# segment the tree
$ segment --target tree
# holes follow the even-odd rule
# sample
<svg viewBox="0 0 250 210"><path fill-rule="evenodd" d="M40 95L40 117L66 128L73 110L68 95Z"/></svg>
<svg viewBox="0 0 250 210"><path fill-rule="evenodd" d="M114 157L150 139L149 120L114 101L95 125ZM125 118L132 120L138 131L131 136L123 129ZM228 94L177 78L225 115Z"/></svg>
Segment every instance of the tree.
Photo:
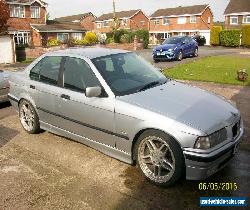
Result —
<svg viewBox="0 0 250 210"><path fill-rule="evenodd" d="M0 34L6 33L7 31L7 22L10 16L10 13L9 8L6 2L4 1L6 0L0 0Z"/></svg>
<svg viewBox="0 0 250 210"><path fill-rule="evenodd" d="M114 19L113 24L113 29L114 33L113 38L114 39L115 32L119 29L120 25L120 21L118 17L116 17L116 9L115 0L113 0L113 21Z"/></svg>

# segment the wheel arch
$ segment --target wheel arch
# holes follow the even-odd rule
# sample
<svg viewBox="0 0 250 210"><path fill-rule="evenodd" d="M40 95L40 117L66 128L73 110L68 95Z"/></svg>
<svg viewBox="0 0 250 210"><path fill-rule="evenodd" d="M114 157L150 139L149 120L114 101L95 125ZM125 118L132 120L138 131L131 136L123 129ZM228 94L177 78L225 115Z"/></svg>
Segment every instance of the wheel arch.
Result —
<svg viewBox="0 0 250 210"><path fill-rule="evenodd" d="M161 132L163 133L178 144L180 148L182 148L180 143L175 137L164 130L156 128L152 128L154 127L150 128L146 128L142 129L136 133L133 139L132 143L131 154L133 163L135 164L136 159L135 154L135 146L137 141L142 134L146 131L151 130Z"/></svg>

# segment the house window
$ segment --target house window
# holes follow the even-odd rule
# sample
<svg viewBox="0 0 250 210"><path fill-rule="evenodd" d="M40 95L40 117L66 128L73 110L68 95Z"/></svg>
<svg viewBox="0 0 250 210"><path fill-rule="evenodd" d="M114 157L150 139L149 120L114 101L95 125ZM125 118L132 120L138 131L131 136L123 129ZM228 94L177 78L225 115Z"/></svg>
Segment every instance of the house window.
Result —
<svg viewBox="0 0 250 210"><path fill-rule="evenodd" d="M243 16L243 23L250 23L250 16Z"/></svg>
<svg viewBox="0 0 250 210"><path fill-rule="evenodd" d="M211 17L208 17L208 24L212 23L211 22Z"/></svg>
<svg viewBox="0 0 250 210"><path fill-rule="evenodd" d="M190 23L196 23L197 19L196 16L191 16L190 19Z"/></svg>
<svg viewBox="0 0 250 210"><path fill-rule="evenodd" d="M129 19L123 19L122 21L122 25L125 26L127 26L128 20Z"/></svg>
<svg viewBox="0 0 250 210"><path fill-rule="evenodd" d="M103 25L105 26L103 27L109 27L109 21L104 21Z"/></svg>
<svg viewBox="0 0 250 210"><path fill-rule="evenodd" d="M140 21L141 25L144 26L145 26L145 21L141 20L143 21Z"/></svg>
<svg viewBox="0 0 250 210"><path fill-rule="evenodd" d="M62 43L66 43L67 42L69 38L69 34L67 33L57 33L57 40L58 40Z"/></svg>
<svg viewBox="0 0 250 210"><path fill-rule="evenodd" d="M10 17L14 17L23 18L25 17L25 7L20 5L10 5Z"/></svg>
<svg viewBox="0 0 250 210"><path fill-rule="evenodd" d="M154 22L154 25L159 25L160 24L160 20L158 19L156 19L152 22Z"/></svg>
<svg viewBox="0 0 250 210"><path fill-rule="evenodd" d="M170 20L169 22L169 18L163 18L163 25L165 25L169 24Z"/></svg>
<svg viewBox="0 0 250 210"><path fill-rule="evenodd" d="M238 23L238 16L231 16L230 19L230 24L233 25L237 25Z"/></svg>
<svg viewBox="0 0 250 210"><path fill-rule="evenodd" d="M82 40L82 33L72 33L72 38L76 40Z"/></svg>
<svg viewBox="0 0 250 210"><path fill-rule="evenodd" d="M186 17L178 17L178 21L177 19L178 24L185 24L186 22Z"/></svg>
<svg viewBox="0 0 250 210"><path fill-rule="evenodd" d="M30 33L28 32L17 32L19 33L14 33L14 36L15 44L19 46L22 45L28 45L30 40Z"/></svg>
<svg viewBox="0 0 250 210"><path fill-rule="evenodd" d="M102 27L102 23L97 23L97 28L101 28Z"/></svg>
<svg viewBox="0 0 250 210"><path fill-rule="evenodd" d="M30 7L31 13L31 18L40 18L40 7L36 6L32 6Z"/></svg>

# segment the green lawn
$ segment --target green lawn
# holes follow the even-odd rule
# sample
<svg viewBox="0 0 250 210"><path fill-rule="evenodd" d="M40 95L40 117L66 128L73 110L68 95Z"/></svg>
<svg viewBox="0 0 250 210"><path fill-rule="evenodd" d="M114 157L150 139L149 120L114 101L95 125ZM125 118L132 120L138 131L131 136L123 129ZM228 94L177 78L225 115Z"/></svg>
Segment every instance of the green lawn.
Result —
<svg viewBox="0 0 250 210"><path fill-rule="evenodd" d="M250 85L250 58L246 58L237 56L233 56L213 56L204 58L197 60L195 60L190 63L185 64L181 64L173 68L164 70L164 74L171 77L175 79L185 80L189 80L206 81L226 84L241 85ZM249 75L248 79L245 83L238 81L237 76L237 70L241 69L247 69L248 75Z"/></svg>

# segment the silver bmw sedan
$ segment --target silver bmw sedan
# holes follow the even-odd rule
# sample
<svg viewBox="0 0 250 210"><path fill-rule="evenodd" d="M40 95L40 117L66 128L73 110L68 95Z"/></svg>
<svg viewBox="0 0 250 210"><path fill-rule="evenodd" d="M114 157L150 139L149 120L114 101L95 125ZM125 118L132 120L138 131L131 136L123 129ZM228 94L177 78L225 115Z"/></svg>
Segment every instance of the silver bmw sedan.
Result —
<svg viewBox="0 0 250 210"><path fill-rule="evenodd" d="M222 98L203 90L183 84L165 77L153 66L134 53L122 50L95 48L79 48L63 50L46 54L38 58L23 71L11 75L9 99L18 112L21 124L28 133L36 133L41 129L73 139L98 150L110 156L130 164L136 164L148 180L158 185L169 186L179 180L182 175L191 180L205 179L224 167L234 156L243 134L243 122L239 111L229 102Z"/></svg>

